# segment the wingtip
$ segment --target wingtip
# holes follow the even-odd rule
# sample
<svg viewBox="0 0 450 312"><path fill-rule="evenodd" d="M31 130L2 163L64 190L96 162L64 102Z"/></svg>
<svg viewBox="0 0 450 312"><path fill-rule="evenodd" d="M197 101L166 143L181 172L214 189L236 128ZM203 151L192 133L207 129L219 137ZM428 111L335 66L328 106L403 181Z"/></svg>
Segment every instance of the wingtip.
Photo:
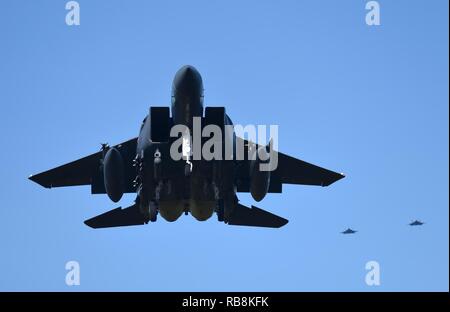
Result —
<svg viewBox="0 0 450 312"><path fill-rule="evenodd" d="M89 220L85 220L83 223L87 226L94 229L95 228L92 223L92 219L87 219Z"/></svg>
<svg viewBox="0 0 450 312"><path fill-rule="evenodd" d="M334 177L332 177L327 181L323 181L321 185L322 187L326 187L346 177L345 174L341 173L335 173Z"/></svg>
<svg viewBox="0 0 450 312"><path fill-rule="evenodd" d="M32 174L28 176L28 179L40 185L45 188L51 188L51 185L46 184L39 180L39 175L34 175Z"/></svg>
<svg viewBox="0 0 450 312"><path fill-rule="evenodd" d="M336 182L346 177L347 176L343 173L337 173L336 178L333 182Z"/></svg>
<svg viewBox="0 0 450 312"><path fill-rule="evenodd" d="M333 182L336 182L346 177L347 176L343 173L337 173L336 178Z"/></svg>
<svg viewBox="0 0 450 312"><path fill-rule="evenodd" d="M41 184L37 181L39 180L35 177L37 176L32 174L28 176L28 178L29 180L39 184Z"/></svg>
<svg viewBox="0 0 450 312"><path fill-rule="evenodd" d="M288 224L289 222L289 220L282 218L284 220L281 220L280 225L278 228L280 228Z"/></svg>

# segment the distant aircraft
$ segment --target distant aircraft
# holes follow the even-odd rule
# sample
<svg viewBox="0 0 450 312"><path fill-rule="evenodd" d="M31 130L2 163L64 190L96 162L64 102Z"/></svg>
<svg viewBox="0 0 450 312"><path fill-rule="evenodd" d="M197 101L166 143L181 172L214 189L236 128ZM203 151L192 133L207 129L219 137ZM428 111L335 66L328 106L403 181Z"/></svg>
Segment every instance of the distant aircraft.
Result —
<svg viewBox="0 0 450 312"><path fill-rule="evenodd" d="M417 220L414 221L408 224L411 226L420 226L424 224L425 223Z"/></svg>
<svg viewBox="0 0 450 312"><path fill-rule="evenodd" d="M221 130L234 125L223 107L203 107L203 82L199 73L193 66L184 66L176 73L173 83L171 113L169 107L150 107L150 111L141 124L139 136L113 146L103 144L100 151L80 159L41 173L28 177L33 181L47 188L69 186L90 185L92 194L107 194L113 202L118 202L124 193L137 193L135 204L123 209L119 207L85 221L85 224L93 228L115 227L146 224L150 221L155 222L158 214L168 221L175 221L183 214L190 214L199 221L207 220L216 212L219 221L231 225L253 226L278 228L286 224L288 220L253 206L249 208L239 204L236 192L250 192L256 201L261 201L267 193L282 193L282 184L294 184L327 186L343 178L343 174L337 173L275 151L278 160L276 169L267 171L262 169L262 165L267 164L267 154L272 148L271 142L266 146L262 146L236 136L233 129L229 135L221 135L217 151L224 151L227 143L233 146L242 146L244 159L236 157L236 149L232 150L232 159L223 158L217 159L195 158L195 121L199 120L202 132L208 126ZM177 137L173 137L171 131L178 126L185 126ZM181 148L172 149L172 144L179 142ZM177 159L172 155L178 151L182 157ZM200 140L201 147L206 145L204 138ZM216 151L216 144L211 150Z"/></svg>
<svg viewBox="0 0 450 312"><path fill-rule="evenodd" d="M349 228L344 231L340 233L344 234L353 234L357 232L358 231L353 230Z"/></svg>

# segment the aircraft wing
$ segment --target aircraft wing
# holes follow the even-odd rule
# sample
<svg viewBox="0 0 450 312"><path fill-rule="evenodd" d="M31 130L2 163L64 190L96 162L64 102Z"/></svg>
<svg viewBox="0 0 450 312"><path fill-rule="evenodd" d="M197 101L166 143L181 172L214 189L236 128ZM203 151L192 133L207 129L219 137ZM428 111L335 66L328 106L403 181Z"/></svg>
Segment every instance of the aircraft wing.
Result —
<svg viewBox="0 0 450 312"><path fill-rule="evenodd" d="M287 155L282 153L278 152L278 163L277 168L271 173L271 180L269 188L269 193L281 193L282 188L282 184L297 184L308 185L327 186L345 177L343 174L335 172ZM246 160L241 163L238 174L239 178L238 192L249 192L250 186L250 178L249 174L250 168L250 160ZM247 156L247 147L253 143L241 138L235 138L238 140L244 140L245 154ZM257 146L258 149L261 146Z"/></svg>
<svg viewBox="0 0 450 312"><path fill-rule="evenodd" d="M47 188L68 186L91 185L91 190L93 194L103 194L106 192L103 184L103 174L101 169L102 151L99 152L49 170L30 176L29 179ZM125 186L125 192L134 192L134 188L132 182L135 177L135 170L132 166L132 162L136 152L137 137L130 140L113 146L119 150L123 158L125 165L125 175L127 179Z"/></svg>
<svg viewBox="0 0 450 312"><path fill-rule="evenodd" d="M274 174L280 178L281 183L292 184L314 185L323 186L327 186L345 177L343 174L334 172L330 170L326 169L281 153L278 153L278 166Z"/></svg>

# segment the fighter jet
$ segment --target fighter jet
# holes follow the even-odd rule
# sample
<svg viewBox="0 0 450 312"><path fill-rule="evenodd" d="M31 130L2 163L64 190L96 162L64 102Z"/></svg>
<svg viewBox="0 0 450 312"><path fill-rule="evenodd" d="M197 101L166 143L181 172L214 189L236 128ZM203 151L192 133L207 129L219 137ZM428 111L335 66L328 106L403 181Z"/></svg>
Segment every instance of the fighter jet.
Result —
<svg viewBox="0 0 450 312"><path fill-rule="evenodd" d="M425 223L417 220L414 221L408 224L411 226L420 226L424 224Z"/></svg>
<svg viewBox="0 0 450 312"><path fill-rule="evenodd" d="M86 220L85 224L93 228L99 228L141 225L156 221L158 215L170 222L177 220L183 214L190 214L199 221L206 221L215 213L219 221L229 225L252 226L278 228L284 226L288 220L254 206L249 207L239 204L237 192L249 192L256 201L260 201L269 193L282 193L282 184L293 184L327 186L343 178L343 174L331 171L273 150L272 141L263 146L237 136L232 127L233 123L223 107L203 107L204 92L202 77L193 66L184 66L175 75L172 86L171 107L150 107L149 112L141 124L138 136L116 145L103 144L100 151L50 170L33 175L28 178L46 188L89 185L92 194L106 194L114 202L118 202L124 193L136 193L135 203L126 208L117 208ZM215 133L216 129L221 134L216 137L202 137L195 142L196 133ZM208 158L197 154L209 149L218 157ZM262 168L269 163L277 155L277 165L271 169Z"/></svg>
<svg viewBox="0 0 450 312"><path fill-rule="evenodd" d="M357 232L358 231L353 230L349 228L344 231L340 233L344 234L353 234Z"/></svg>

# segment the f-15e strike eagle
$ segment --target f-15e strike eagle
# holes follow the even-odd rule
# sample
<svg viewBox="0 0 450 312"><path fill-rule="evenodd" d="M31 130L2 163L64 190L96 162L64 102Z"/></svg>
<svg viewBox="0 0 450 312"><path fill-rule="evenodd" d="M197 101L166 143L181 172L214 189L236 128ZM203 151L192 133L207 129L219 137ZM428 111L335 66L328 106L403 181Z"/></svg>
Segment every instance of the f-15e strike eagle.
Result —
<svg viewBox="0 0 450 312"><path fill-rule="evenodd" d="M151 107L140 128L139 136L114 146L103 144L101 150L86 157L29 177L33 181L47 188L68 186L91 185L91 194L107 194L113 202L118 202L124 193L136 193L137 197L134 204L126 208L117 208L85 221L85 224L93 228L101 228L147 224L150 221L155 223L158 214L167 221L176 221L183 213L190 214L199 221L208 220L215 212L219 221L231 225L253 226L278 228L286 224L288 220L253 206L251 208L240 205L236 192L250 192L256 201L262 200L267 193L282 193L282 184L295 184L327 186L344 177L343 175L277 152L277 167L273 170L263 170L262 165L267 164L268 155L267 151L272 146L262 146L245 139L237 137L234 130L227 134L225 128L234 125L223 107L203 107L203 82L199 73L193 66L184 66L176 73L173 83L171 113L168 107ZM209 125L221 130L220 140L215 140L210 148L216 155L223 156L227 146L243 146L242 158L237 157L237 148L231 148L231 157L215 157L211 159L193 157L190 132L195 131L195 119L200 123L200 128L204 130ZM188 135L172 136L171 130L176 126L184 126ZM172 154L181 150L182 158L175 158ZM202 136L200 145L204 147L206 143ZM174 142L181 142L177 148L173 149Z"/></svg>
<svg viewBox="0 0 450 312"><path fill-rule="evenodd" d="M349 228L348 228L344 231L340 233L345 234L354 234L358 231L353 230Z"/></svg>
<svg viewBox="0 0 450 312"><path fill-rule="evenodd" d="M425 224L425 223L418 220L416 220L408 224L411 226L420 226L424 224Z"/></svg>

